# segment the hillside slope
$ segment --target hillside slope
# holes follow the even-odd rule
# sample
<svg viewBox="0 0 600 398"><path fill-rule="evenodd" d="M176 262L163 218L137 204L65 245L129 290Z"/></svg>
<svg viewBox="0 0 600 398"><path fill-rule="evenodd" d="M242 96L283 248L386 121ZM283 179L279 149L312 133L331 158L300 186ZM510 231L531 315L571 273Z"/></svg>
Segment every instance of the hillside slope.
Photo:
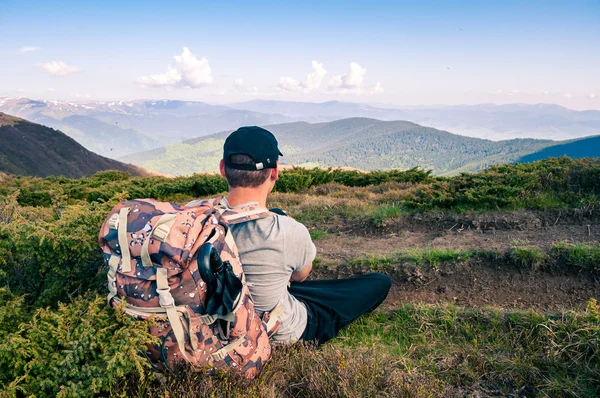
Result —
<svg viewBox="0 0 600 398"><path fill-rule="evenodd" d="M103 170L115 170L126 171L133 175L149 175L146 171L134 166L100 156L86 149L71 138L59 131L15 117L0 113L0 163L0 171L12 174L44 177L52 175L60 175L72 178L77 178L90 175Z"/></svg>
<svg viewBox="0 0 600 398"><path fill-rule="evenodd" d="M517 162L522 163L526 163L546 159L550 157L556 157L567 156L571 158L600 157L600 136L596 136L563 143L545 148L520 158Z"/></svg>
<svg viewBox="0 0 600 398"><path fill-rule="evenodd" d="M277 136L284 157L279 162L289 165L310 165L326 167L350 167L366 170L420 167L433 170L435 174L451 174L468 165L467 171L477 171L490 164L512 162L525 155L551 145L553 141L527 139L496 142L477 138L465 137L404 121L383 121L365 118L351 118L331 122L315 123L297 122L265 126ZM120 159L162 173L177 175L215 171L222 154L222 145L230 130L216 134L191 140L162 148L131 155Z"/></svg>

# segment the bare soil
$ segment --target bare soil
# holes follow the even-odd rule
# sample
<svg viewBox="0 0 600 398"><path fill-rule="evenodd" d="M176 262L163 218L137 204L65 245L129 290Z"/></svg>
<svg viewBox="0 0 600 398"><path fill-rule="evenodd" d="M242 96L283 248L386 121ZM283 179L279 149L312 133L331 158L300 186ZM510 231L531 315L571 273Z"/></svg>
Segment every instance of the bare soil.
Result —
<svg viewBox="0 0 600 398"><path fill-rule="evenodd" d="M494 250L504 253L516 244L539 248L546 251L559 242L581 243L585 242L594 244L600 242L600 220L596 215L552 212L522 212L441 218L429 217L404 217L386 225L387 232L378 234L331 234L315 242L318 256L323 263L342 264L329 270L315 269L315 277L343 277L364 271L343 266L346 261L362 256L385 257L394 252L414 248L438 248ZM595 298L600 301L600 277L596 274L563 269L545 270L523 270L497 259L483 260L471 259L460 263L442 264L438 270L417 268L389 272L393 279L394 283L385 305L392 308L407 302L419 302L430 303L453 302L465 306L495 306L509 308L568 309L584 309L589 298Z"/></svg>

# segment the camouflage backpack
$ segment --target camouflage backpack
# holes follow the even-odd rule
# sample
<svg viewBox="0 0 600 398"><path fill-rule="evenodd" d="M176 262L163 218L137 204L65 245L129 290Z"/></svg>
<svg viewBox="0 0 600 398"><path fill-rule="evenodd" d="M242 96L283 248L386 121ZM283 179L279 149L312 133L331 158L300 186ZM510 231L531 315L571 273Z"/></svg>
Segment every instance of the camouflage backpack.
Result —
<svg viewBox="0 0 600 398"><path fill-rule="evenodd" d="M190 364L197 370L231 366L247 377L253 378L271 355L269 337L279 326L278 318L283 307L278 307L261 318L256 313L229 225L272 216L266 208L253 206L232 210L219 206L219 199L192 202L185 206L148 199L125 201L114 207L104 222L99 235L99 243L104 252L104 259L109 268L108 274L109 302L114 307L121 305L130 316L144 320L154 314L158 326L152 326L150 332L161 340L160 345L149 347L148 353L150 360L160 368L166 365L170 367L182 361Z"/></svg>

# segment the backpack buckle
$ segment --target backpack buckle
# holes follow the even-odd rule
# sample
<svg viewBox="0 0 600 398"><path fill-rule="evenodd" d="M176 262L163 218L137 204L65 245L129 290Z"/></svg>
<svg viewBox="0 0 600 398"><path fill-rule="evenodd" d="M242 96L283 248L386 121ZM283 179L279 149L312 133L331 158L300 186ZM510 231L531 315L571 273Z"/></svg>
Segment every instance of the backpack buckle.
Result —
<svg viewBox="0 0 600 398"><path fill-rule="evenodd" d="M159 295L159 300L160 306L164 308L173 307L175 304L174 298L172 296L170 292L170 288L165 288L167 289L158 289L156 290Z"/></svg>
<svg viewBox="0 0 600 398"><path fill-rule="evenodd" d="M109 220L108 223L109 228L114 230L118 230L119 222L119 213L116 213L112 215Z"/></svg>
<svg viewBox="0 0 600 398"><path fill-rule="evenodd" d="M154 238L159 241L164 243L169 233L171 228L169 225L165 224L161 224L161 225L156 226L153 232L152 233L153 238Z"/></svg>

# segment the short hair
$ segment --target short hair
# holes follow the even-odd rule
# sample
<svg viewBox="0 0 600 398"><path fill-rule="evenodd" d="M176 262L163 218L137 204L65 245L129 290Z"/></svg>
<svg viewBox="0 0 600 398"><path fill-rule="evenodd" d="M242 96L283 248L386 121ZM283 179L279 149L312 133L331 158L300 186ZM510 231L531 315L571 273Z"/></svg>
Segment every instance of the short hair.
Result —
<svg viewBox="0 0 600 398"><path fill-rule="evenodd" d="M262 185L267 180L272 170L268 168L261 170L242 170L234 169L225 165L224 169L226 178L229 186L233 188L240 187L252 188ZM234 164L254 164L255 160L251 156L244 154L235 154L230 156L230 162Z"/></svg>

